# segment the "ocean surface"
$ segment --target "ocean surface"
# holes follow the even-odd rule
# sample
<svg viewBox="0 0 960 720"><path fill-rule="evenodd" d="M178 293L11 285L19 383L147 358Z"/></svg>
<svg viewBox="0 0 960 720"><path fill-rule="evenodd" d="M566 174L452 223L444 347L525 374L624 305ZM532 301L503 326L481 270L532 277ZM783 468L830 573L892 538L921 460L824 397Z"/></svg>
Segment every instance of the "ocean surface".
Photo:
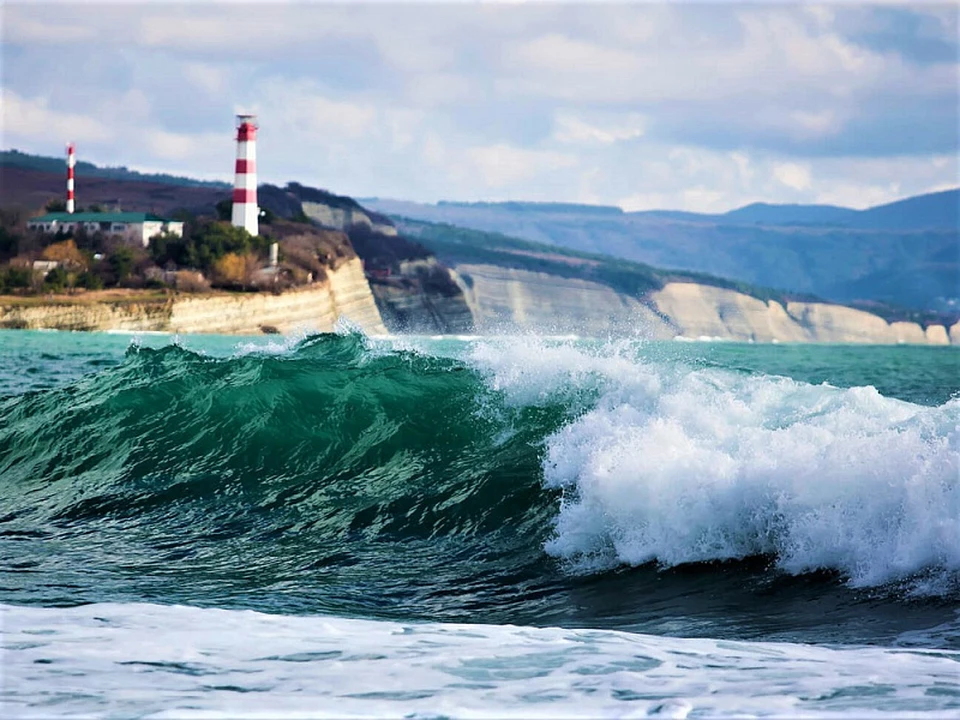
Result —
<svg viewBox="0 0 960 720"><path fill-rule="evenodd" d="M960 717L960 352L957 348L778 345L583 340L538 338L367 338L355 333L253 338L0 331L0 715L7 717L743 717Z"/></svg>

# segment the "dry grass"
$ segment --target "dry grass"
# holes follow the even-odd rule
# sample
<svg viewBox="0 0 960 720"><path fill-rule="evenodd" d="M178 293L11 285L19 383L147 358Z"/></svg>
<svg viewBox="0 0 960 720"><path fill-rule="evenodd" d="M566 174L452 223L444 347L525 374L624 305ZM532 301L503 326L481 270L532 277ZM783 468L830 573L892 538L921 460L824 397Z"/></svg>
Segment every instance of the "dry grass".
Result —
<svg viewBox="0 0 960 720"><path fill-rule="evenodd" d="M163 289L136 289L116 288L111 289L92 291L78 289L73 293L48 293L29 295L0 295L0 306L35 307L50 305L90 305L103 303L120 305L131 304L165 303L174 296L174 292ZM225 291L217 294L229 295ZM176 293L181 296L186 293ZM209 296L211 292L203 294Z"/></svg>

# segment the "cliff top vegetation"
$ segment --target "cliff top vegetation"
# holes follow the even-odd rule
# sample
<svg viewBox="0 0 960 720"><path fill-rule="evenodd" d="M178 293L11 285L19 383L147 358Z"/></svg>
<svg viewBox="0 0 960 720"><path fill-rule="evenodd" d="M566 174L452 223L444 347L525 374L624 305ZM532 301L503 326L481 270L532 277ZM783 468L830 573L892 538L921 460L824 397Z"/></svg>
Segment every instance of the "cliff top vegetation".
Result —
<svg viewBox="0 0 960 720"><path fill-rule="evenodd" d="M483 263L572 278L591 280L607 285L619 292L637 297L656 291L671 282L686 282L732 290L765 301L774 301L784 304L792 301L815 302L832 302L812 294L791 292L715 276L707 273L657 268L643 263L515 238L499 233L468 229L447 224L426 222L404 218L395 218L399 231L415 238L445 263ZM917 322L922 325L952 323L957 319L955 315L936 311L905 308L888 303L847 303L882 317L889 322L901 320Z"/></svg>
<svg viewBox="0 0 960 720"><path fill-rule="evenodd" d="M268 218L258 237L215 217L186 217L183 235L162 234L152 237L147 248L101 232L90 233L83 229L53 233L31 231L26 228L26 213L18 209L0 210L0 292L25 295L111 288L180 290L190 292L208 291L213 287L234 291L267 289L276 290L323 280L327 271L356 256L346 234L278 218ZM278 269L265 269L273 241L280 246Z"/></svg>

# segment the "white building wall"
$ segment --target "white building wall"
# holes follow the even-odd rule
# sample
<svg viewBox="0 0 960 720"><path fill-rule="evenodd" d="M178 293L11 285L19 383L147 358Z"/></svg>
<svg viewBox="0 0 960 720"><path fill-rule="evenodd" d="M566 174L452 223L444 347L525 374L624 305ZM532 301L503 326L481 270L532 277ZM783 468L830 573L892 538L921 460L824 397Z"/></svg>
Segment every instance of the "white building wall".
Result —
<svg viewBox="0 0 960 720"><path fill-rule="evenodd" d="M103 228L99 222L56 222L48 223L28 222L26 226L30 229L55 233L61 230L68 232L77 230L78 226L82 226L88 233L93 234L99 232L112 236L120 236L132 243L136 243L144 247L148 247L150 238L163 232L180 237L183 233L184 222L180 221L165 222L161 221L147 221L142 223L110 223L108 228Z"/></svg>

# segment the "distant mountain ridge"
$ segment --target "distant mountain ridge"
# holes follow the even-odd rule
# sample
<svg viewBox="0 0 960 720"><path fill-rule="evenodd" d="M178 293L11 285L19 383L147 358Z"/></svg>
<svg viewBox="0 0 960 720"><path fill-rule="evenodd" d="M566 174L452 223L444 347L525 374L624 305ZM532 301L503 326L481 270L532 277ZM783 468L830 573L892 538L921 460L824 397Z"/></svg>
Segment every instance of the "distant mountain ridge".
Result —
<svg viewBox="0 0 960 720"><path fill-rule="evenodd" d="M545 212L605 216L624 216L651 217L690 222L787 226L793 225L902 230L913 229L948 229L960 226L960 187L942 191L914 196L860 210L840 206L817 204L780 204L756 202L722 213L715 214L668 210L625 211L617 206L570 203L510 201L498 202L472 202L440 201L435 204L439 208L494 209L525 213ZM371 204L391 201L378 198L367 198L362 200Z"/></svg>
<svg viewBox="0 0 960 720"><path fill-rule="evenodd" d="M898 230L946 229L957 228L960 223L960 187L911 197L861 210L829 205L813 205L754 203L720 214L706 214L677 211L639 211L628 214L639 216L647 216L694 222L787 226L796 225Z"/></svg>
<svg viewBox="0 0 960 720"><path fill-rule="evenodd" d="M365 205L395 218L447 224L481 231L494 232L589 253L601 253L662 268L706 273L752 284L777 287L794 293L808 293L840 303L884 303L909 308L951 313L960 308L960 188L913 197L863 210L824 205L777 205L758 203L715 215L673 211L622 212L619 208L550 203L439 203L435 205L372 198L363 201Z"/></svg>
<svg viewBox="0 0 960 720"><path fill-rule="evenodd" d="M674 271L698 273L756 286L779 288L792 297L815 296L835 302L872 306L880 303L911 310L955 314L960 308L960 246L956 219L960 188L919 196L860 211L840 207L754 204L719 215L658 211L625 213L620 207L537 202L421 204L403 201L362 199L362 206L353 199L292 183L285 188L261 186L262 204L285 218L303 211L319 224L337 227L365 215L370 225L393 230L390 220L377 214L492 232L590 254L601 254ZM175 177L148 175L121 168L101 169L83 163L78 202L108 204L121 197L124 209L169 213L179 208L213 215L216 204L229 196L229 185ZM6 203L39 210L51 197L62 197L64 161L7 150L0 154L0 197ZM28 169L23 163L37 163L51 170ZM101 171L116 174L116 179L96 173Z"/></svg>

